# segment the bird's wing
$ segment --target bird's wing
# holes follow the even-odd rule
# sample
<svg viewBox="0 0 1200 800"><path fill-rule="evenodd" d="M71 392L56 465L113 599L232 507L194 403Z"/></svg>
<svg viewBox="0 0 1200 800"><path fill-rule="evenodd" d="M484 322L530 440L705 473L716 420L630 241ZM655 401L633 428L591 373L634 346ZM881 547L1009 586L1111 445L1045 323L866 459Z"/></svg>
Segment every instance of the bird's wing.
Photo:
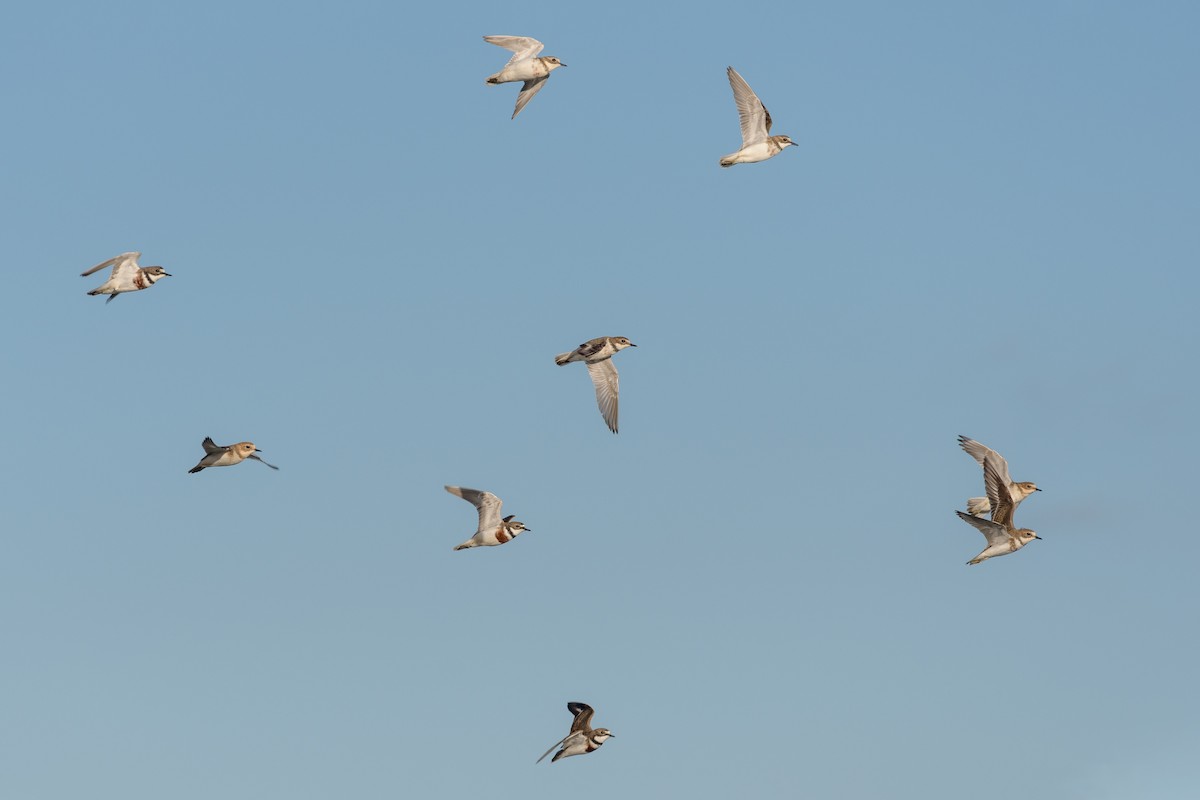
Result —
<svg viewBox="0 0 1200 800"><path fill-rule="evenodd" d="M985 483L992 511L991 518L993 522L1002 526L1006 529L1013 527L1013 518L1015 510L1015 505L1009 487L1006 468L1002 477L1000 473L1000 467L993 458L989 457L984 462L984 471Z"/></svg>
<svg viewBox="0 0 1200 800"><path fill-rule="evenodd" d="M601 413L609 429L614 433L618 433L618 405L619 379L617 370L610 358L605 360L586 364L595 388L597 402Z"/></svg>
<svg viewBox="0 0 1200 800"><path fill-rule="evenodd" d="M209 467L214 465L221 457L224 453L225 448L220 449L222 450L206 454L197 464L198 467Z"/></svg>
<svg viewBox="0 0 1200 800"><path fill-rule="evenodd" d="M510 119L514 119L530 101L544 86L548 76L545 76L530 80L525 81L519 94L516 103L515 109Z"/></svg>
<svg viewBox="0 0 1200 800"><path fill-rule="evenodd" d="M580 735L576 732L572 732L558 741L547 750L535 763L540 763L548 755L560 746L565 744L572 739Z"/></svg>
<svg viewBox="0 0 1200 800"><path fill-rule="evenodd" d="M1003 525L959 511L955 511L959 517L970 524L982 533L990 545L1000 544L1008 541L1009 537L1008 531Z"/></svg>
<svg viewBox="0 0 1200 800"><path fill-rule="evenodd" d="M446 491L463 499L475 505L479 514L479 531L490 530L499 526L501 522L501 516L502 500L490 492L448 485L444 487Z"/></svg>
<svg viewBox="0 0 1200 800"><path fill-rule="evenodd" d="M606 343L606 337L597 337L581 344L576 351L584 358L590 358L602 349Z"/></svg>
<svg viewBox="0 0 1200 800"><path fill-rule="evenodd" d="M206 453L209 454L223 452L226 448L216 445L210 437L206 437L202 442L202 446Z"/></svg>
<svg viewBox="0 0 1200 800"><path fill-rule="evenodd" d="M572 724L571 733L587 732L591 731L590 722L594 714L594 709L585 703L575 702L569 702L567 706L569 711L576 716Z"/></svg>
<svg viewBox="0 0 1200 800"><path fill-rule="evenodd" d="M1008 476L1008 463L995 450L988 450L988 457L983 459L983 483L984 491L988 492L988 501L991 505L991 518L997 522L1001 521L995 517L1000 513L1000 508L1004 503L1013 504L1013 498L1008 488L1011 481ZM1011 511L1008 516L1013 516Z"/></svg>
<svg viewBox="0 0 1200 800"><path fill-rule="evenodd" d="M113 269L111 277L117 288L125 287L132 288L134 284L134 280L140 269L137 262L140 253L127 253L118 257Z"/></svg>
<svg viewBox="0 0 1200 800"><path fill-rule="evenodd" d="M728 67L727 72L740 118L743 148L766 140L770 130L772 122L768 111L747 83L732 67Z"/></svg>
<svg viewBox="0 0 1200 800"><path fill-rule="evenodd" d="M964 436L960 435L959 440L960 447L971 456L982 466L988 458L993 459L997 464L998 472L1006 485L1012 482L1009 475L1007 462L999 453L976 441Z"/></svg>
<svg viewBox="0 0 1200 800"><path fill-rule="evenodd" d="M250 454L248 458L255 460L269 467L274 470L280 470L277 466L269 463L262 459L258 456L254 454Z"/></svg>
<svg viewBox="0 0 1200 800"><path fill-rule="evenodd" d="M544 45L539 41L530 37L499 35L482 37L489 43L500 46L513 52L514 54L506 65L510 65L519 61L532 58L542 51Z"/></svg>
<svg viewBox="0 0 1200 800"><path fill-rule="evenodd" d="M137 260L142 253L130 251L119 255L113 258L99 264L82 273L81 276L88 276L111 265L115 265L113 274L114 278L122 268L131 263L133 269L137 269Z"/></svg>

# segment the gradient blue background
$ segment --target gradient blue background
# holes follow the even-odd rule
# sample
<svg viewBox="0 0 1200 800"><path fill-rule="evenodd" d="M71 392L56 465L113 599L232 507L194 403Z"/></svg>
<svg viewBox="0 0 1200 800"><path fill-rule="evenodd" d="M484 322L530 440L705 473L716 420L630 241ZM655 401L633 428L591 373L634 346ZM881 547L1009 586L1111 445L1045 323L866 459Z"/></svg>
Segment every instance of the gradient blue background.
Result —
<svg viewBox="0 0 1200 800"><path fill-rule="evenodd" d="M5 77L2 214L8 283L3 314L3 556L0 561L0 795L18 800L567 797L1043 798L1088 800L1195 797L1198 722L1196 479L1199 9L1188 2L674 4L142 3L25 3L0 15L0 66ZM954 444L960 432L988 443L1043 489L1017 515L1045 539L1012 556L966 568L984 539L952 514L982 488L981 469ZM800 146L763 165L716 167L740 142L725 65L737 67ZM621 354L622 433L605 431L583 366L554 367L552 356L596 335L626 335L641 346ZM479 38L494 33L538 36L567 65L513 123L516 86L484 86L508 55ZM444 482L494 490L533 531L501 548L452 553L477 520ZM126 249L176 276L105 306L79 272ZM569 727L567 700L588 701L617 736L595 755L534 767L534 759ZM189 475L203 439L256 441L279 473L255 464Z"/></svg>

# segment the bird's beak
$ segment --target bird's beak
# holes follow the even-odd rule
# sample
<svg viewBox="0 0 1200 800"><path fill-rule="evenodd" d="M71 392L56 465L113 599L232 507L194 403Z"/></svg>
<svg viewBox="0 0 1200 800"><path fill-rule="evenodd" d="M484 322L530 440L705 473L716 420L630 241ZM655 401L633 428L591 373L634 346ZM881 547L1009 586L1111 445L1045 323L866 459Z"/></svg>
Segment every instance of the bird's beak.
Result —
<svg viewBox="0 0 1200 800"><path fill-rule="evenodd" d="M172 275L164 272L163 276L168 277L172 277Z"/></svg>
<svg viewBox="0 0 1200 800"><path fill-rule="evenodd" d="M560 62L560 66L564 67L568 66L564 63Z"/></svg>
<svg viewBox="0 0 1200 800"><path fill-rule="evenodd" d="M1043 538L1035 534L1035 537L1033 538L1040 540Z"/></svg>
<svg viewBox="0 0 1200 800"><path fill-rule="evenodd" d="M631 342L630 341L630 346L632 346L636 347L637 345Z"/></svg>
<svg viewBox="0 0 1200 800"><path fill-rule="evenodd" d="M254 452L263 452L258 448L256 447Z"/></svg>
<svg viewBox="0 0 1200 800"><path fill-rule="evenodd" d="M1039 492L1043 490L1039 488L1036 488L1035 491L1039 491Z"/></svg>

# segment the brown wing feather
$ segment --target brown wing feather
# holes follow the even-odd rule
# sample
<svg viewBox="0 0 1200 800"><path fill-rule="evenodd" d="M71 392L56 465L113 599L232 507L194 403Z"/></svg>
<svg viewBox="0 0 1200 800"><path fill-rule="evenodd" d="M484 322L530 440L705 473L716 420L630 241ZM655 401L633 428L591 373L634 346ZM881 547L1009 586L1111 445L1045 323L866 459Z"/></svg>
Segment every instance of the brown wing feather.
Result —
<svg viewBox="0 0 1200 800"><path fill-rule="evenodd" d="M993 459L987 458L984 463L985 482L990 500L994 497L992 508L992 521L1009 529L1013 528L1014 504L1008 485L1000 476L997 465Z"/></svg>
<svg viewBox="0 0 1200 800"><path fill-rule="evenodd" d="M578 702L569 702L567 706L569 711L575 716L571 729L571 733L582 732L586 733L591 731L590 722L594 714L594 709L586 704Z"/></svg>

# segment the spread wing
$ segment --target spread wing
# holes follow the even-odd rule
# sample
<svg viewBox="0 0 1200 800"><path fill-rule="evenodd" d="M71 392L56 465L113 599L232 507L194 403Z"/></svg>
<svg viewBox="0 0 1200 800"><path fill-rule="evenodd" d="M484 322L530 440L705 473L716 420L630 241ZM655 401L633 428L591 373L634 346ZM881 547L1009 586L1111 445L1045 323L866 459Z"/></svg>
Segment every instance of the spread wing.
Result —
<svg viewBox="0 0 1200 800"><path fill-rule="evenodd" d="M1007 486L1012 482L1009 474L1007 462L1000 454L984 445L967 437L960 435L959 440L960 447L977 461L981 465L985 466L985 484L987 479L985 463L989 460L993 461L998 475L1002 483ZM988 498L994 509L997 500L988 489Z"/></svg>
<svg viewBox="0 0 1200 800"><path fill-rule="evenodd" d="M743 147L762 142L767 139L772 123L769 113L757 96L742 77L731 67L727 67L727 73L740 119Z"/></svg>
<svg viewBox="0 0 1200 800"><path fill-rule="evenodd" d="M280 469L275 465L271 464L262 459L258 456L254 454L249 454L248 458L262 463L272 469L277 471Z"/></svg>
<svg viewBox="0 0 1200 800"><path fill-rule="evenodd" d="M548 76L537 78L524 82L521 90L518 95L515 109L510 119L514 119L530 101L544 86Z"/></svg>
<svg viewBox="0 0 1200 800"><path fill-rule="evenodd" d="M573 739L578 737L581 735L576 732L572 732L551 746L535 763L540 763L548 755L561 745L564 745Z"/></svg>
<svg viewBox="0 0 1200 800"><path fill-rule="evenodd" d="M587 367L595 388L597 402L601 413L609 429L614 433L618 433L618 401L619 379L617 370L610 358L599 362L588 363Z"/></svg>
<svg viewBox="0 0 1200 800"><path fill-rule="evenodd" d="M986 538L990 546L1007 542L1010 538L1007 530L1003 525L959 511L954 512L962 519L970 524L982 533Z"/></svg>
<svg viewBox="0 0 1200 800"><path fill-rule="evenodd" d="M81 276L88 276L111 265L115 265L112 277L116 277L122 274L132 275L138 268L137 261L142 253L130 251L122 254L99 264L82 273Z"/></svg>
<svg viewBox="0 0 1200 800"><path fill-rule="evenodd" d="M532 58L542 51L544 45L539 41L530 37L498 35L482 37L489 43L508 49L514 53L505 66L527 59Z"/></svg>
<svg viewBox="0 0 1200 800"><path fill-rule="evenodd" d="M479 531L490 530L499 526L501 522L501 515L502 501L495 495L489 492L462 487L445 485L445 490L475 505L479 514Z"/></svg>
<svg viewBox="0 0 1200 800"><path fill-rule="evenodd" d="M206 454L210 454L223 452L226 448L215 445L211 437L207 437L202 441L202 446L206 453Z"/></svg>
<svg viewBox="0 0 1200 800"><path fill-rule="evenodd" d="M567 705L568 710L575 716L571 729L572 734L581 732L585 733L591 730L590 722L594 714L594 709L585 703L577 702L569 702Z"/></svg>
<svg viewBox="0 0 1200 800"><path fill-rule="evenodd" d="M1006 529L1013 527L1013 518L1015 507L1007 479L1007 469L1002 477L995 459L989 457L984 462L984 470L985 484L992 510L992 521Z"/></svg>

